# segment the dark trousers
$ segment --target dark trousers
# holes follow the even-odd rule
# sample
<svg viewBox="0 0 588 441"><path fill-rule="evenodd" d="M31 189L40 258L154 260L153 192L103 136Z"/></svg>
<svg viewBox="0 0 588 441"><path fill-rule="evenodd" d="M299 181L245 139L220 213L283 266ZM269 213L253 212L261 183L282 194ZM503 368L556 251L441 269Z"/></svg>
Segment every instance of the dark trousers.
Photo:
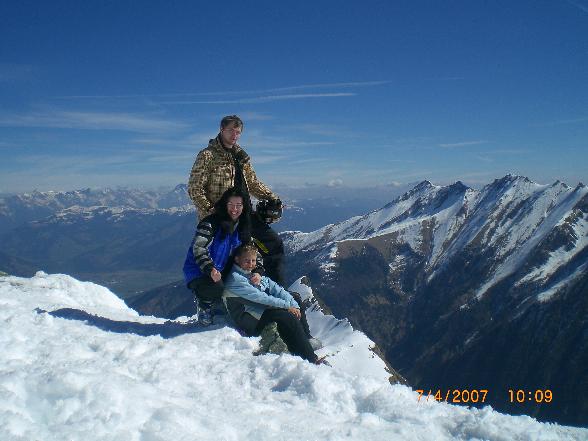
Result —
<svg viewBox="0 0 588 441"><path fill-rule="evenodd" d="M254 215L252 219L251 233L256 242L263 260L263 264L265 271L265 275L283 287L285 283L283 258L284 256L284 246L281 237L268 225L263 222L258 216Z"/></svg>
<svg viewBox="0 0 588 441"><path fill-rule="evenodd" d="M192 290L198 300L206 302L213 303L221 300L224 288L223 280L215 283L210 277L206 276L207 277L200 277L193 280L188 284L188 288Z"/></svg>
<svg viewBox="0 0 588 441"><path fill-rule="evenodd" d="M294 299L298 304L301 312L301 317L300 322L307 337L307 338L311 338L312 337L310 333L309 327L305 311L306 311L306 306L303 306L303 303L300 294L294 292L290 292L290 293Z"/></svg>
<svg viewBox="0 0 588 441"><path fill-rule="evenodd" d="M283 260L283 256L263 256L263 264L265 271L264 275L265 275L280 285L284 287L285 281Z"/></svg>
<svg viewBox="0 0 588 441"><path fill-rule="evenodd" d="M317 360L317 356L314 352L301 323L293 314L284 309L275 309L271 308L264 311L256 327L256 334L259 335L265 326L272 322L276 323L281 338L287 346L290 353L297 355L313 363Z"/></svg>

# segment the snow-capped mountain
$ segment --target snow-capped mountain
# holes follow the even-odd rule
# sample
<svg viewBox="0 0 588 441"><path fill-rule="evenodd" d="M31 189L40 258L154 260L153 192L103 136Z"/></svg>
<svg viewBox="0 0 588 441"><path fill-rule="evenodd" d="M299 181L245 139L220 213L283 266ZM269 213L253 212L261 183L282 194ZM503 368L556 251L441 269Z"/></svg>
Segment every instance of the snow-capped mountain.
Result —
<svg viewBox="0 0 588 441"><path fill-rule="evenodd" d="M0 235L33 220L39 220L71 207L88 207L97 206L145 209L163 209L177 207L194 206L187 195L187 185L181 184L174 188L148 191L137 189L87 189L64 192L53 191L25 193L14 195L0 196ZM274 225L278 232L290 229L310 231L329 223L343 220L358 213L362 213L378 207L387 201L401 193L402 187L380 187L360 189L329 189L325 187L302 189L280 187L278 191L286 205L286 213L280 222Z"/></svg>
<svg viewBox="0 0 588 441"><path fill-rule="evenodd" d="M195 210L187 194L187 186L182 184L172 189L153 191L121 189L81 190L66 192L35 192L0 198L0 243L4 244L0 252L0 269L19 276L30 276L39 270L66 273L85 280L90 280L107 286L124 297L165 285L181 277L181 267L186 249L193 235L196 219ZM359 199L356 195L343 201L309 196L305 198L294 191L295 200L284 194L287 206L282 221L273 226L279 230L290 227L310 230L309 226L320 226L327 222L343 219L351 215L379 206L378 199ZM390 194L393 189L380 189L377 195Z"/></svg>
<svg viewBox="0 0 588 441"><path fill-rule="evenodd" d="M380 345L411 384L437 387L441 385L468 386L496 384L502 394L497 393L496 405L513 412L523 410L539 416L578 424L587 422L588 404L577 396L578 387L588 393L584 366L588 358L588 307L585 294L588 290L588 188L581 184L573 188L559 182L549 185L540 185L522 177L508 175L476 191L459 182L447 187L436 186L426 181L381 209L308 233L289 232L284 235L289 253L294 254L289 266L295 274L309 274L325 301L335 313L348 317ZM525 388L557 388L561 401L553 406L511 403L505 399L508 389ZM559 374L564 371L581 379L580 384Z"/></svg>
<svg viewBox="0 0 588 441"><path fill-rule="evenodd" d="M134 189L104 189L100 190L86 189L63 192L52 191L42 192L37 191L4 197L0 198L0 234L29 221L37 220L74 206L85 207L101 206L114 207L146 208L150 209L180 207L192 204L187 195L187 185L181 184L171 190L159 191L150 191Z"/></svg>
<svg viewBox="0 0 588 441"><path fill-rule="evenodd" d="M289 245L292 252L317 250L323 251L315 258L327 269L340 252L345 254L345 249L354 247L347 240L369 240L386 238L389 247L399 244L408 245L407 251L423 257L423 268L428 282L432 281L438 271L442 271L455 256L472 246L494 250L494 258L488 268L489 277L481 282L475 296L477 301L490 289L504 279L518 272L517 286L540 283L549 287L551 296L556 293L550 289L561 280L556 276L588 246L588 218L586 214L588 203L588 188L580 183L575 189L559 182L549 185L539 185L524 178L509 175L477 191L458 183L448 187L435 186L426 181L387 206L363 216L358 216L341 223L327 226L314 232L289 235ZM564 283L571 282L586 270L586 264L576 264ZM402 272L404 257L396 253L391 272ZM531 253L542 245L549 255L542 262ZM537 295L543 301L549 300L549 296L544 292Z"/></svg>
<svg viewBox="0 0 588 441"><path fill-rule="evenodd" d="M84 439L94 440L131 439L176 440L270 440L331 439L390 440L584 440L588 435L588 430L536 422L533 418L502 415L488 407L473 409L435 402L405 386L389 384L383 363L368 350L369 340L361 333L317 311L308 317L312 331L324 340L332 367L313 365L288 354L253 356L259 338L246 338L230 327L213 326L204 330L184 323L138 315L107 289L91 283L80 282L68 276L39 273L32 278L0 277L0 343L3 349L0 367L0 437L5 441Z"/></svg>

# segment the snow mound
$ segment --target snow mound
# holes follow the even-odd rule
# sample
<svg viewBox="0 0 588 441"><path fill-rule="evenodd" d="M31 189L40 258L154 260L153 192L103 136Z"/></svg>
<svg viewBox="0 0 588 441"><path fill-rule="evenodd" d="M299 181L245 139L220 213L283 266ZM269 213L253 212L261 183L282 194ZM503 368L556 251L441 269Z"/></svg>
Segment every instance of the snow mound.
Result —
<svg viewBox="0 0 588 441"><path fill-rule="evenodd" d="M68 276L38 273L32 278L0 277L0 345L2 352L0 367L0 439L5 440L254 440L350 439L373 440L461 440L480 439L503 440L579 440L588 438L588 430L539 423L530 417L513 417L500 414L487 407L480 410L421 400L409 387L388 384L387 380L365 373L378 370L361 353L344 349L367 344L360 334L333 318L322 327L314 329L327 344L326 351L340 350L330 357L333 367L312 365L292 355L251 356L259 339L242 337L229 327L213 327L205 330L153 317L139 316L108 290L97 285L78 281ZM327 323L344 330L335 333Z"/></svg>

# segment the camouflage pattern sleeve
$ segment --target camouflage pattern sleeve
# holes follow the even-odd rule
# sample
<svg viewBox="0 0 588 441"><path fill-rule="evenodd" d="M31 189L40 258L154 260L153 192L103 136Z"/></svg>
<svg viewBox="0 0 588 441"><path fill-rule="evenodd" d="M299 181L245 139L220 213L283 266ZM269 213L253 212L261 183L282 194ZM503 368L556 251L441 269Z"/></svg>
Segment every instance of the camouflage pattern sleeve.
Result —
<svg viewBox="0 0 588 441"><path fill-rule="evenodd" d="M250 193L258 199L278 199L278 196L272 192L269 188L258 179L249 161L244 166L243 170L248 186Z"/></svg>
<svg viewBox="0 0 588 441"><path fill-rule="evenodd" d="M210 165L212 161L212 154L206 150L202 150L198 155L191 171L188 184L188 193L198 211L200 218L206 216L213 206L214 204L207 198L206 189L207 180L210 173Z"/></svg>

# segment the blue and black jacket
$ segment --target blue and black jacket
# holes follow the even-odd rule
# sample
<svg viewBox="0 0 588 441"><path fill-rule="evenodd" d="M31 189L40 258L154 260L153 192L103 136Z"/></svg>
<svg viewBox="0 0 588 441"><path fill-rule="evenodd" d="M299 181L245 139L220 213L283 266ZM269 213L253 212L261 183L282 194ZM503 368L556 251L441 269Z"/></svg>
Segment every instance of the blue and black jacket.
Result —
<svg viewBox="0 0 588 441"><path fill-rule="evenodd" d="M187 285L196 278L209 277L213 267L222 272L226 266L235 248L240 245L243 234L240 230L238 222L234 224L229 221L223 220L215 213L201 220L198 224L195 235L188 250L183 269L185 281Z"/></svg>

